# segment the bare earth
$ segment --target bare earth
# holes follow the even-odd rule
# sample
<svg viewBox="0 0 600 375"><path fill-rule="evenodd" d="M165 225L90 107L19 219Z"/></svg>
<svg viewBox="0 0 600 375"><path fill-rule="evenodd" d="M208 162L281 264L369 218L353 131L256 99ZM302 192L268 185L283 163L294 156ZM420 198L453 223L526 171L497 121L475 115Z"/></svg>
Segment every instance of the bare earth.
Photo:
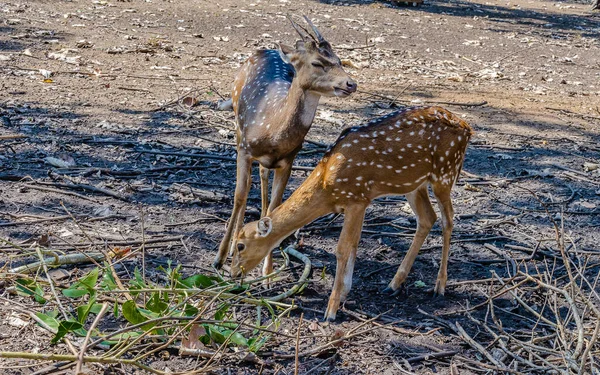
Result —
<svg viewBox="0 0 600 375"><path fill-rule="evenodd" d="M363 374L393 374L408 371L403 360L437 349L458 351L464 357L477 358L475 351L447 332L417 310L440 314L482 302L483 285L464 281L507 275L507 263L486 261L527 256L506 245L534 248L541 240L548 251L555 251L554 228L536 197L547 204L554 219L564 219L565 231L577 250L600 252L600 169L584 168L584 163L598 164L600 157L600 16L590 13L588 4L568 1L434 1L413 9L382 1L200 0L178 1L0 1L0 136L23 135L15 139L0 139L0 237L24 246L48 233L53 245L85 243L92 241L140 241L143 228L146 238L184 236L180 240L148 246L147 267L156 267L169 259L184 266L184 272L210 271L210 266L230 212L235 179L234 114L215 110L218 99L227 98L236 70L253 49L275 47L275 42L294 43L296 36L285 14L308 15L323 32L358 83L359 92L346 99L323 98L307 140L323 144L333 143L342 129L408 105L440 104L468 121L476 131L465 159L465 172L453 193L456 217L446 299L431 298L440 256L440 226L436 224L408 279L406 294L392 298L379 294L392 277L411 240L416 222L403 197L380 199L369 208L346 310L385 315L381 323L396 321L395 326L422 334L409 335L378 328L344 343L329 362L312 356L300 360L300 373ZM342 309L336 324L320 323L336 270L334 250L343 218L330 215L302 229L303 251L312 260L314 270L309 286L295 301L302 306L283 321L282 332L295 335L300 314L304 314L301 349L310 349L338 330L347 332L361 323ZM37 308L34 301L8 293L10 284L0 280L0 351L66 352L64 345L48 346L51 335L32 322L23 328L10 325L8 319L14 306ZM271 358L262 364L223 361L216 373L249 374L293 374L294 360ZM457 362L450 358L412 363L412 372L450 374ZM23 366L0 371L4 374L30 374L45 365L33 362L1 359L0 367ZM311 168L325 149L308 142L295 164ZM159 369L184 370L189 362L174 356L169 360L157 357L149 363ZM260 203L258 175L256 171L246 217L257 219ZM9 268L22 261L12 247L0 243L0 262ZM271 340L265 350L293 353L295 343L282 337ZM90 366L91 373L137 373L130 368ZM285 196L302 182L308 171L295 170ZM67 187L75 182L104 189L104 193ZM461 323L473 335L479 334L462 315L448 317ZM25 221L64 216L67 209L80 223L67 218L31 223ZM195 153L221 156L221 160L185 155ZM519 326L519 319L505 316L504 324ZM47 157L73 163L61 167ZM458 365L462 374L478 371ZM147 152L180 152L177 156Z"/></svg>

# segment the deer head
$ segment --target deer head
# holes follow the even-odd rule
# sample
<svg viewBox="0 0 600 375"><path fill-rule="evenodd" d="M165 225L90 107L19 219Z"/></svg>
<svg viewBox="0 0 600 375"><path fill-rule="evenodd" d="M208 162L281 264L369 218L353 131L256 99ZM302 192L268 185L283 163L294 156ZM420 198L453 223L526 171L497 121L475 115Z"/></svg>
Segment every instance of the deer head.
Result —
<svg viewBox="0 0 600 375"><path fill-rule="evenodd" d="M279 44L279 51L282 59L286 62L293 65L296 71L296 78L301 88L305 90L312 91L324 96L334 96L345 97L356 91L357 85L343 69L339 58L334 52L329 42L324 39L318 30L306 16L303 17L311 27L315 35L310 34L307 30L297 24L290 18L291 23L302 39L296 42L295 48L284 44Z"/></svg>
<svg viewBox="0 0 600 375"><path fill-rule="evenodd" d="M232 261L231 274L234 277L238 277L254 269L267 255L278 244L274 244L272 239L269 235L273 228L271 219L268 217L263 217L260 220L246 224L242 229L238 235ZM246 242L251 243L251 250L246 252Z"/></svg>

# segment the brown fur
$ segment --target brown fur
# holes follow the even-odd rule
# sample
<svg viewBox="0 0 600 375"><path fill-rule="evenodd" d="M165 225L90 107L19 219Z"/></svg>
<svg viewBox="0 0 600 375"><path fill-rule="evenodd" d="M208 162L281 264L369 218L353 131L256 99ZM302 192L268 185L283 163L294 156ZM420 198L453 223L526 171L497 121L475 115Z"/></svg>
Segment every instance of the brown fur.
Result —
<svg viewBox="0 0 600 375"><path fill-rule="evenodd" d="M318 45L313 41L297 41L296 48L281 45L279 50L261 50L252 55L243 65L235 80L232 96L233 107L236 115L237 129L237 165L236 188L232 214L214 262L217 268L222 265L235 235L242 226L247 197L250 187L252 161L258 161L260 166L262 210L260 216L265 216L281 204L283 193L291 172L292 163L300 149L313 120L320 95L345 97L356 90L356 85L343 70L340 60L333 52L329 43L323 41ZM275 169L270 204L267 197L269 169ZM271 259L268 255L263 271L266 275L272 271Z"/></svg>
<svg viewBox="0 0 600 375"><path fill-rule="evenodd" d="M435 288L437 294L444 295L447 278L447 269L453 214L450 192L461 170L466 149L473 131L467 123L441 107L426 107L397 112L375 120L365 126L346 129L308 177L289 199L260 221L247 224L239 233L237 243L241 250L235 252L231 271L234 276L250 271L287 236L316 218L331 212L344 212L345 218L337 249L337 267L333 290L329 302L326 315L326 319L334 319L340 303L350 290L352 274L365 211L372 200L385 195L405 195L417 217L417 229L413 242L395 276L388 286L389 290L396 291L405 280L418 252L437 217L430 202L427 189L430 185L438 202L442 218L443 236L442 259Z"/></svg>

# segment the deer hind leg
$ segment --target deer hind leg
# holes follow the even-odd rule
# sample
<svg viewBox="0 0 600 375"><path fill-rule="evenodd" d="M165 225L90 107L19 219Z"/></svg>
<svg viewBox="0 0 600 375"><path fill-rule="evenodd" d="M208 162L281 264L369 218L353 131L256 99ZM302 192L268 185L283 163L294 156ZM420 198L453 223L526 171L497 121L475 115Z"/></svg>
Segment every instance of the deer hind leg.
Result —
<svg viewBox="0 0 600 375"><path fill-rule="evenodd" d="M416 216L417 220L417 229L410 247L395 275L383 293L395 295L400 291L400 286L404 283L425 240L437 218L430 201L426 183L414 191L406 195L407 200Z"/></svg>
<svg viewBox="0 0 600 375"><path fill-rule="evenodd" d="M269 214L277 207L282 204L282 198L291 173L292 167L292 161L286 163L279 168L275 170L273 181L273 185L271 195L271 201L268 208L267 215Z"/></svg>
<svg viewBox="0 0 600 375"><path fill-rule="evenodd" d="M251 168L252 160L242 153L238 153L237 164L236 186L234 198L234 207L229 221L227 225L226 232L224 237L220 244L218 252L213 263L213 267L220 268L226 260L228 252L232 243L232 238L237 235L243 223L247 199L251 184Z"/></svg>
<svg viewBox="0 0 600 375"><path fill-rule="evenodd" d="M337 263L334 283L332 292L330 296L325 316L325 320L334 321L341 302L345 300L352 285L352 276L357 253L357 249L360 238L366 207L363 203L345 207L344 222L337 247L336 252Z"/></svg>
<svg viewBox="0 0 600 375"><path fill-rule="evenodd" d="M286 162L284 165L277 169L275 169L270 203L266 212L263 216L267 216L277 207L282 203L283 194L291 173L292 166L292 162ZM272 252L269 252L264 261L262 271L263 276L267 276L273 272L273 267ZM265 280L264 284L268 285L268 280ZM263 190L263 198L265 193ZM262 209L265 209L264 205Z"/></svg>
<svg viewBox="0 0 600 375"><path fill-rule="evenodd" d="M453 228L453 218L454 214L453 207L450 195L452 185L437 185L433 185L433 192L437 199L441 215L443 231L443 242L441 262L434 290L434 295L440 296L444 295L447 278L447 265L449 257L451 235Z"/></svg>

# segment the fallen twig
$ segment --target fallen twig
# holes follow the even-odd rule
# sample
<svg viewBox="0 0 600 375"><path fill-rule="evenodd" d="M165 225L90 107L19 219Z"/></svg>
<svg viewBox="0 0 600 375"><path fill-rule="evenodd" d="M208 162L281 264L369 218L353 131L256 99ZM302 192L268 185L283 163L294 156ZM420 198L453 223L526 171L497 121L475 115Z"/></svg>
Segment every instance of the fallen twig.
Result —
<svg viewBox="0 0 600 375"><path fill-rule="evenodd" d="M84 358L85 352L87 348L87 344L89 341L92 333L95 328L99 323L102 318L108 309L109 304L105 302L102 306L101 310L98 313L92 324L89 328L80 350L77 360L77 364L75 368L75 374L80 374L82 369Z"/></svg>
<svg viewBox="0 0 600 375"><path fill-rule="evenodd" d="M49 171L49 176L54 178L58 178L63 180L67 182L66 184L58 184L58 186L63 187L80 189L99 193L113 197L126 202L129 202L129 198L126 197L112 190L97 187L92 185L79 183L74 182L66 176L58 174L52 171Z"/></svg>
<svg viewBox="0 0 600 375"><path fill-rule="evenodd" d="M56 266L74 264L81 264L105 260L105 255L102 253L78 253L76 254L70 254L44 258L43 261L38 261L14 268L10 269L9 273L31 274L38 271L38 269L44 265L55 267ZM111 250L109 253L110 257L119 257L125 255L119 251Z"/></svg>

